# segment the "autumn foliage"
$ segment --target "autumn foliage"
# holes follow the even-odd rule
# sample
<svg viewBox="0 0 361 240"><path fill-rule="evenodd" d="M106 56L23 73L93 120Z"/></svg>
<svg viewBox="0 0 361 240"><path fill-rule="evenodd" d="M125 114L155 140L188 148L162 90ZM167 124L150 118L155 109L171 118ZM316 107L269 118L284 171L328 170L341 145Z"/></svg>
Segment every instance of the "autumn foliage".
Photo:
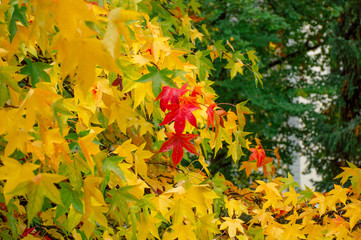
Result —
<svg viewBox="0 0 361 240"><path fill-rule="evenodd" d="M291 176L274 178L279 162L278 151L265 151L260 141L245 131L246 115L252 113L244 101L225 111L222 107L224 103L220 104L208 78L214 68L212 63L216 58L227 62L231 78L246 71L254 74L256 83L262 84L254 51L236 52L230 44L212 41L206 28L200 25L199 3L195 1L105 1L35 0L31 1L3 1L0 10L0 162L0 235L2 239L258 239L355 239L361 238L360 222L361 210L361 169L351 164L338 177L348 188L337 185L329 193L317 193L306 187L303 191ZM249 176L252 171L261 171L268 181L257 180L249 189L240 189L224 179L221 174L211 175L206 167L221 148L226 148L235 163L242 160L242 167ZM250 152L250 159L240 159Z"/></svg>

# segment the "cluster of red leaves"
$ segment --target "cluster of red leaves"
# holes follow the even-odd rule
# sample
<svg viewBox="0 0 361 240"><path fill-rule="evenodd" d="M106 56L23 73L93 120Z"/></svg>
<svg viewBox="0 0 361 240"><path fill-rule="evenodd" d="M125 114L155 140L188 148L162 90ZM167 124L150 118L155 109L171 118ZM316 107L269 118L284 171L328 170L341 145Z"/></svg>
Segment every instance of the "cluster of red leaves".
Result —
<svg viewBox="0 0 361 240"><path fill-rule="evenodd" d="M176 133L180 134L184 131L186 120L192 125L197 128L197 122L195 117L192 112L198 109L200 109L199 105L196 100L196 96L193 97L191 96L188 97L183 95L189 90L186 90L187 85L185 83L181 89L174 88L168 87L170 86L163 87L162 91L156 100L160 100L160 106L163 111L169 110L168 114L165 117L163 121L160 125L169 124L174 121L174 128Z"/></svg>
<svg viewBox="0 0 361 240"><path fill-rule="evenodd" d="M180 89L167 86L163 87L161 92L155 101L160 101L160 107L162 111L167 113L164 119L160 125L170 124L170 123L174 122L174 128L175 132L167 132L166 134L168 138L162 145L159 152L166 152L173 148L172 157L174 168L182 160L184 152L183 153L183 148L192 153L198 155L195 146L189 141L199 136L196 134L183 134L187 120L193 127L197 128L197 121L193 113L196 110L200 109L199 103L197 101L197 96L202 94L200 87L194 87L191 93L187 97L185 94L190 91L186 89L188 84L184 84ZM217 104L213 103L207 109L207 126L211 125L214 126L214 109Z"/></svg>
<svg viewBox="0 0 361 240"><path fill-rule="evenodd" d="M164 119L160 125L164 125L174 123L174 128L175 132L166 132L167 140L162 145L159 152L166 152L172 150L172 154L173 166L176 167L182 159L184 154L184 149L194 154L198 155L197 151L191 140L197 137L197 134L188 134L184 133L187 120L194 128L198 128L197 124L197 120L193 113L196 110L201 109L200 104L197 100L197 96L203 96L202 87L197 86L192 88L192 90L187 89L187 84L184 84L180 89L167 86L163 87L161 92L155 101L160 101L160 107L162 111L166 113ZM267 164L273 162L272 158L266 156L265 151L262 146L260 140L256 138L257 146L249 149L252 153L250 156L248 163L244 163L243 166L246 170L248 176L251 171L262 167L265 176L269 173L273 174L274 168L267 170ZM228 114L222 109L217 110L217 104L211 100L208 100L206 105L201 104L206 107L205 111L207 115L207 128L210 128L215 131L215 138L218 135L219 127L224 127L224 123L223 116ZM278 152L274 151L278 160ZM252 161L255 164L251 164Z"/></svg>

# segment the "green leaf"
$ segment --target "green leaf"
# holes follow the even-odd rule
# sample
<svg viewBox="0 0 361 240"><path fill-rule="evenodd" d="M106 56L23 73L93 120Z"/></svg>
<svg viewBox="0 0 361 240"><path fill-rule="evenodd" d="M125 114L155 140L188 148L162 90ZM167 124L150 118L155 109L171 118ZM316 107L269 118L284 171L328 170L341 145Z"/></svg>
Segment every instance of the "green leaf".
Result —
<svg viewBox="0 0 361 240"><path fill-rule="evenodd" d="M123 180L126 181L126 180L123 173L122 169L118 166L118 163L124 159L124 157L114 156L113 156L106 159L103 165L105 173L110 173L110 171L112 171Z"/></svg>
<svg viewBox="0 0 361 240"><path fill-rule="evenodd" d="M66 115L71 116L73 115L71 111L67 108L63 98L60 99L54 102L51 106L53 113L58 123L59 129L60 127L60 132L62 132L63 126L63 122L61 118L61 115Z"/></svg>
<svg viewBox="0 0 361 240"><path fill-rule="evenodd" d="M21 182L10 192L7 194L20 195L26 195L24 194L28 193L29 189L31 189L33 184L33 182L31 181L23 181Z"/></svg>
<svg viewBox="0 0 361 240"><path fill-rule="evenodd" d="M20 21L24 26L28 27L28 22L26 18L26 14L25 13L27 9L26 6L21 5L20 9L18 4L13 5L14 9L11 20L10 20L8 28L9 28L9 33L10 42L12 41L17 32L17 30L16 21Z"/></svg>
<svg viewBox="0 0 361 240"><path fill-rule="evenodd" d="M256 240L264 240L264 230L260 227L253 227L251 228L246 232L251 235L252 235L253 238L251 239Z"/></svg>
<svg viewBox="0 0 361 240"><path fill-rule="evenodd" d="M252 65L254 65L257 63L255 62L259 62L259 60L257 56L255 54L256 51L255 50L251 50L247 52L248 57L251 62L252 62Z"/></svg>
<svg viewBox="0 0 361 240"><path fill-rule="evenodd" d="M1 81L5 84L13 89L18 92L20 92L20 88L19 87L16 79L12 76L10 75L20 70L20 67L12 66L0 66L0 83Z"/></svg>
<svg viewBox="0 0 361 240"><path fill-rule="evenodd" d="M60 192L62 201L67 210L68 209L69 209L71 203L73 205L74 209L83 214L84 214L83 208L83 204L80 199L79 193L75 191L70 188L69 184L64 182L60 182L59 184L61 187Z"/></svg>
<svg viewBox="0 0 361 240"><path fill-rule="evenodd" d="M108 126L108 118L105 116L104 115L102 111L100 110L98 113L98 119L101 124L102 128L107 128Z"/></svg>
<svg viewBox="0 0 361 240"><path fill-rule="evenodd" d="M263 87L263 83L262 80L263 76L259 73L259 66L257 65L252 65L252 71L254 75L256 84L256 87L259 81Z"/></svg>
<svg viewBox="0 0 361 240"><path fill-rule="evenodd" d="M65 229L69 232L70 232L78 225L80 221L82 216L83 216L82 214L75 210L75 208L70 208L70 210L68 214L67 218L64 222L63 225Z"/></svg>
<svg viewBox="0 0 361 240"><path fill-rule="evenodd" d="M188 5L191 6L192 9L196 15L201 15L201 13L199 9L201 6L201 5L198 1L194 0L191 0Z"/></svg>
<svg viewBox="0 0 361 240"><path fill-rule="evenodd" d="M28 225L30 225L33 219L41 209L43 204L44 198L43 192L40 185L34 184L28 195L27 213Z"/></svg>
<svg viewBox="0 0 361 240"><path fill-rule="evenodd" d="M207 72L209 75L211 72L211 70L215 70L211 61L211 60L206 57L206 56L210 54L211 50L207 50L203 51L198 51L193 55L189 56L188 59L189 61L197 66L199 70L198 76L199 76L200 81L205 81L207 76Z"/></svg>
<svg viewBox="0 0 361 240"><path fill-rule="evenodd" d="M83 137L87 136L90 132L90 129L88 130L81 131L78 133L79 137Z"/></svg>
<svg viewBox="0 0 361 240"><path fill-rule="evenodd" d="M288 171L288 178L281 178L280 181L284 183L280 188L280 191L284 191L283 190L290 187L295 188L296 186L299 187L301 186L296 182L294 180L291 174Z"/></svg>
<svg viewBox="0 0 361 240"><path fill-rule="evenodd" d="M33 62L29 59L26 58L25 60L27 64L26 66L21 69L20 74L29 75L31 76L31 84L33 88L37 87L35 86L40 80L41 79L46 82L50 82L50 78L49 76L44 70L52 67L51 65L41 62Z"/></svg>
<svg viewBox="0 0 361 240"><path fill-rule="evenodd" d="M168 86L172 87L176 87L175 83L171 80L172 79L166 76L171 75L175 74L174 73L173 71L167 69L159 70L155 67L151 67L147 66L149 73L141 77L140 79L136 80L136 82L146 83L147 82L152 81L152 89L155 96L159 95L161 91L162 83Z"/></svg>
<svg viewBox="0 0 361 240"><path fill-rule="evenodd" d="M7 219L7 222L13 236L18 236L17 227L19 224L15 216L14 211L19 211L15 204L14 203L14 198L10 200L6 207L7 207L7 212L5 215ZM4 199L2 199L2 202L4 202ZM8 238L2 238L5 239L10 239Z"/></svg>
<svg viewBox="0 0 361 240"><path fill-rule="evenodd" d="M224 46L222 42L223 42L223 40L219 40L215 42L214 45L219 55L222 55L222 51L224 52L228 52L227 51Z"/></svg>
<svg viewBox="0 0 361 240"><path fill-rule="evenodd" d="M54 183L64 180L66 178L62 176L56 174L42 173L42 180L40 185L42 190L43 194L53 202L59 205L61 205L63 204L61 198L59 190L55 187Z"/></svg>
<svg viewBox="0 0 361 240"><path fill-rule="evenodd" d="M9 99L10 96L9 95L8 89L4 82L3 82L1 78L0 81L0 107L3 107L8 99Z"/></svg>
<svg viewBox="0 0 361 240"><path fill-rule="evenodd" d="M68 135L64 137L66 140L70 140L77 141L79 137L77 133L69 133Z"/></svg>
<svg viewBox="0 0 361 240"><path fill-rule="evenodd" d="M309 187L305 186L307 188L299 193L302 195L302 196L299 201L301 202L301 201L305 200L309 201L313 195L314 193Z"/></svg>

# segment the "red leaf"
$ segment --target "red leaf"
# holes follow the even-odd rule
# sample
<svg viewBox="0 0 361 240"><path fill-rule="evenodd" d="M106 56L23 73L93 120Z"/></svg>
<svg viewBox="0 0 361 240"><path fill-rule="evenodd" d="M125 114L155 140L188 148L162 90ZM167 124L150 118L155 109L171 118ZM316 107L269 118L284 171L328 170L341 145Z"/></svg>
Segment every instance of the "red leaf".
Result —
<svg viewBox="0 0 361 240"><path fill-rule="evenodd" d="M168 138L168 140L163 143L159 151L160 152L166 152L170 150L171 149L173 149L172 156L173 163L173 167L176 167L183 157L183 148L192 153L198 155L198 154L194 146L190 141L192 139L198 136L199 135L193 134L185 134L169 133L167 132L166 134Z"/></svg>
<svg viewBox="0 0 361 240"><path fill-rule="evenodd" d="M185 125L186 120L195 127L197 128L197 124L196 119L192 112L198 109L199 109L199 107L192 104L179 104L181 105L176 104L172 104L168 106L168 109L170 109L170 111L165 117L163 121L160 125L170 124L173 120L174 122L174 126L176 133L180 134L184 131Z"/></svg>
<svg viewBox="0 0 361 240"><path fill-rule="evenodd" d="M187 84L185 84L180 88L182 89L173 88L166 86L163 87L161 92L155 100L155 101L160 100L160 107L163 112L165 112L171 104L179 104L179 98L185 94L188 90L186 90Z"/></svg>
<svg viewBox="0 0 361 240"><path fill-rule="evenodd" d="M249 161L257 160L257 167L261 167L261 166L265 165L265 159L266 157L265 152L260 143L256 148L251 148L249 149L252 153L249 159Z"/></svg>
<svg viewBox="0 0 361 240"><path fill-rule="evenodd" d="M24 231L21 236L23 238L27 236L27 235L32 233L35 228L36 227L28 228L26 227Z"/></svg>
<svg viewBox="0 0 361 240"><path fill-rule="evenodd" d="M207 127L208 129L211 125L213 130L215 124L214 121L215 121L214 117L214 113L215 113L214 109L216 105L217 104L213 103L212 104L208 106L206 111L207 115Z"/></svg>

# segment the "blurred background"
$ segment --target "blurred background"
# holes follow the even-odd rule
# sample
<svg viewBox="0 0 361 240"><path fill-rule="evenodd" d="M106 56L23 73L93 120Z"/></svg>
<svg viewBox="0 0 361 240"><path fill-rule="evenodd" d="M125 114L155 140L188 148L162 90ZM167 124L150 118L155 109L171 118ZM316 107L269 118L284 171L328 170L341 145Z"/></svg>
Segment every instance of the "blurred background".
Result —
<svg viewBox="0 0 361 240"><path fill-rule="evenodd" d="M361 111L361 0L293 0L201 0L202 17L195 20L200 25L205 24L214 34L213 38L217 40L226 39L233 45L234 49L243 52L254 49L260 61L260 72L263 76L263 86L255 84L254 77L250 71L245 71L245 75L238 75L231 81L229 70L224 69L226 62L214 61L216 72L211 76L215 83L214 88L220 96L217 102L237 103L249 99L247 106L256 113L247 118L246 130L253 132L253 136L261 139L263 147L272 150L280 146L281 164L280 174L291 171L296 181L302 184L312 185L319 191L330 190L335 182L333 179L349 161L361 167L361 151L360 137ZM243 171L237 172L239 166L235 166L232 160L226 158L227 154L224 152L219 154L211 164L211 169L222 172L228 179L244 187L249 183ZM243 156L241 161L247 161L249 156ZM252 180L262 176L252 175Z"/></svg>

